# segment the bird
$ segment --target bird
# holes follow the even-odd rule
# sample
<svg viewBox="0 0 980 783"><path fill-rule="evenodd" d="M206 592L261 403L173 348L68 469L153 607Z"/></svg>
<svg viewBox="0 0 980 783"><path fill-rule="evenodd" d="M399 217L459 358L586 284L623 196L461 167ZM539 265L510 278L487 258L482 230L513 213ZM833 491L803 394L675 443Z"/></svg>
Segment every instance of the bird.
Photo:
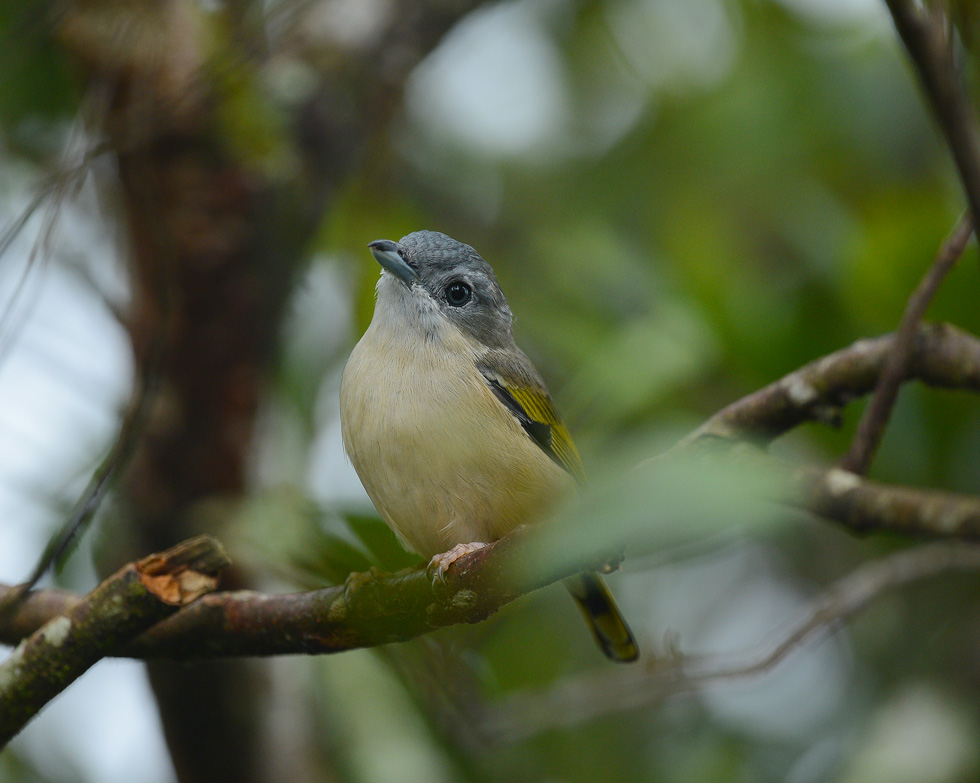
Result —
<svg viewBox="0 0 980 783"><path fill-rule="evenodd" d="M382 269L376 288L376 303L371 323L352 351L343 372L340 391L341 427L345 450L375 508L405 547L428 559L440 577L462 555L496 541L519 526L539 519L586 480L583 464L569 432L536 368L514 342L512 311L490 265L472 247L437 231L421 230L398 240L374 240L367 245ZM614 662L637 660L639 646L599 573L584 572L564 580L603 653Z"/></svg>

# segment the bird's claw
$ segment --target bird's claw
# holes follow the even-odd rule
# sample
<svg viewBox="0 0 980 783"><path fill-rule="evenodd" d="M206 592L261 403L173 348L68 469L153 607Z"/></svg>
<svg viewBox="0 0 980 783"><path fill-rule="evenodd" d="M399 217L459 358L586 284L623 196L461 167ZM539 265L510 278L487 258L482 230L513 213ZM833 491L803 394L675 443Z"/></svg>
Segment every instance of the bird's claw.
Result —
<svg viewBox="0 0 980 783"><path fill-rule="evenodd" d="M470 542L468 543L458 544L445 553L434 555L426 567L426 571L433 583L445 584L446 578L446 573L450 566L463 556L479 550L488 545L482 542Z"/></svg>

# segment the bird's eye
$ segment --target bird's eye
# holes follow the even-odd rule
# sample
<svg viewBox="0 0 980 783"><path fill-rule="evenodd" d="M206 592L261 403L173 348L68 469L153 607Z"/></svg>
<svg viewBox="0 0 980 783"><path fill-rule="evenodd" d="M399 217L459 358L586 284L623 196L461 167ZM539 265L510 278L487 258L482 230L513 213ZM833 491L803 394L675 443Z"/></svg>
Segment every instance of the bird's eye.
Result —
<svg viewBox="0 0 980 783"><path fill-rule="evenodd" d="M465 283L456 281L447 286L445 293L448 304L455 307L460 307L469 302L472 296L472 291L469 285Z"/></svg>

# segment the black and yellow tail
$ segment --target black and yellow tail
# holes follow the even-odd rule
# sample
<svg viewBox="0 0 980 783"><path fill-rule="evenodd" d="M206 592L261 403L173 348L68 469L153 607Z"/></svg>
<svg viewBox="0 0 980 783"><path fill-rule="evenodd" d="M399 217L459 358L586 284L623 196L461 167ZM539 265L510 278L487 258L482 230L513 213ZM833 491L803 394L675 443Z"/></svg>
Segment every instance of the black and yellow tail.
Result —
<svg viewBox="0 0 980 783"><path fill-rule="evenodd" d="M564 584L576 602L588 624L597 643L604 654L613 661L624 663L635 661L639 656L638 646L625 620L618 609L611 593L598 573L582 573L564 580Z"/></svg>

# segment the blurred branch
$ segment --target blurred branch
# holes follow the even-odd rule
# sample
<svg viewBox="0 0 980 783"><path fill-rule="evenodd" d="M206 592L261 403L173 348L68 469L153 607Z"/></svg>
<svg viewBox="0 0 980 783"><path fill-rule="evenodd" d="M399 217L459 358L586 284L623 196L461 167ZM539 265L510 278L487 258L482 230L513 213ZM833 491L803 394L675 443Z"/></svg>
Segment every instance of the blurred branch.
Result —
<svg viewBox="0 0 980 783"><path fill-rule="evenodd" d="M790 495L782 498L783 502L812 512L861 533L884 530L906 534L939 538L960 538L980 542L980 497L891 485L869 480L839 468L828 469L807 466L795 469L790 486Z"/></svg>
<svg viewBox="0 0 980 783"><path fill-rule="evenodd" d="M126 566L81 599L72 603L23 641L0 666L0 750L46 704L100 659L137 634L217 586L216 574L229 563L221 547L214 539L202 536Z"/></svg>
<svg viewBox="0 0 980 783"><path fill-rule="evenodd" d="M896 554L864 564L825 590L793 626L763 652L740 662L725 664L716 656L683 656L673 653L667 657L649 659L645 669L604 669L598 674L565 681L550 689L517 693L477 713L477 731L482 747L526 739L544 731L578 724L604 715L642 707L681 694L698 692L713 684L764 674L802 645L848 621L886 593L919 580L951 572L980 570L980 547L945 544L930 545Z"/></svg>
<svg viewBox="0 0 980 783"><path fill-rule="evenodd" d="M26 314L30 309L30 300L24 305L31 279L50 257L50 244L63 202L76 197L84 182L91 164L102 152L99 145L76 144L70 143L63 162L51 173L44 177L37 187L34 194L19 214L0 231L0 260L5 255L25 227L39 211L40 225L22 270L0 314L0 363L4 362L17 341L18 334L27 322ZM74 141L82 136L77 125L72 128L71 136ZM82 148L77 152L73 149L78 146Z"/></svg>
<svg viewBox="0 0 980 783"><path fill-rule="evenodd" d="M107 148L100 144L95 144L81 152L81 160L75 162L65 160L50 174L41 181L34 194L19 214L0 231L0 259L9 250L10 246L41 206L49 204L53 217L64 198L77 193L94 160L105 153ZM46 232L41 232L42 238ZM39 247L35 243L35 250Z"/></svg>
<svg viewBox="0 0 980 783"><path fill-rule="evenodd" d="M976 116L960 78L954 60L952 27L948 20L944 3L920 4L907 0L885 0L896 28L904 43L951 151L975 222L980 218L980 137Z"/></svg>
<svg viewBox="0 0 980 783"><path fill-rule="evenodd" d="M893 346L882 368L874 394L860 421L849 451L841 461L841 467L852 472L863 474L867 472L879 445L898 394L899 387L906 376L916 336L928 306L948 272L955 266L973 232L973 223L968 215L963 215L944 242L930 268L909 299L893 341Z"/></svg>
<svg viewBox="0 0 980 783"><path fill-rule="evenodd" d="M12 645L18 644L21 640L32 634L53 618L66 613L82 599L79 595L58 589L43 589L30 592L10 609L9 615L0 620L0 642ZM0 586L0 603L5 602L7 598L20 592L20 585Z"/></svg>

